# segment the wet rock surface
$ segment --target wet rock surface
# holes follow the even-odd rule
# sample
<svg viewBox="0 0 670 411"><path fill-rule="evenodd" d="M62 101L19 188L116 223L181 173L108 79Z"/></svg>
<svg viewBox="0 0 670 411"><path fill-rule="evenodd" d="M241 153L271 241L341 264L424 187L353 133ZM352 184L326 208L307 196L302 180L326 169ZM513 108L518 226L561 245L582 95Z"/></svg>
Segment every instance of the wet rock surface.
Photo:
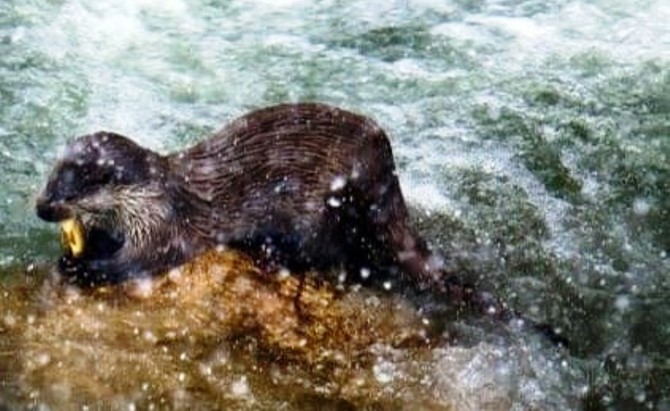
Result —
<svg viewBox="0 0 670 411"><path fill-rule="evenodd" d="M78 409L87 405L121 409L184 408L289 409L507 409L519 400L518 383L505 377L505 363L516 354L484 341L468 346L454 346L436 318L429 318L415 305L399 295L360 288L343 290L330 284L317 284L309 275L298 302L296 298L300 280L284 272L273 273L260 270L246 256L232 251L214 251L155 280L139 280L119 286L82 290L36 273L2 286L0 304L3 317L0 328L0 373L5 404L60 409Z"/></svg>

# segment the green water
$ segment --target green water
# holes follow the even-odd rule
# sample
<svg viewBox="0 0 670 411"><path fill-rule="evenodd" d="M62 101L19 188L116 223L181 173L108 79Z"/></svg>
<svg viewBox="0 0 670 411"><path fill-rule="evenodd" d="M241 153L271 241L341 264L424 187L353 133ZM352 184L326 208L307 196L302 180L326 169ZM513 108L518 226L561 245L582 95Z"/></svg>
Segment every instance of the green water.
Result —
<svg viewBox="0 0 670 411"><path fill-rule="evenodd" d="M670 7L665 0L633 1L335 1L284 0L277 2L250 1L140 0L101 1L65 0L5 0L0 5L0 262L5 271L55 260L58 253L55 231L34 216L31 202L63 143L77 135L101 129L115 130L161 152L182 148L250 109L278 102L320 100L373 116L390 134L404 192L416 211L417 224L434 245L460 261L477 280L538 321L557 325L573 345L531 378L515 368L503 385L517 390L512 403L518 409L559 409L576 404L591 409L670 409L670 105ZM554 358L551 347L527 345L537 358ZM491 370L474 367L474 380ZM500 341L501 350L509 349L510 341Z"/></svg>

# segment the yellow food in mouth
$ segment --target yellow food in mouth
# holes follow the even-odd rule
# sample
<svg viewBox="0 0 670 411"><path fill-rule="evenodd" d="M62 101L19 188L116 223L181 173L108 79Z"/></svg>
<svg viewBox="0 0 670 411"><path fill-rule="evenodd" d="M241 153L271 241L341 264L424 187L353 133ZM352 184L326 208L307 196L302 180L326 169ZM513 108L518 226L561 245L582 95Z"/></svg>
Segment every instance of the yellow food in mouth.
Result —
<svg viewBox="0 0 670 411"><path fill-rule="evenodd" d="M76 218L71 218L60 223L61 233L61 239L63 246L71 252L73 257L77 257L81 255L84 249L84 233L82 224Z"/></svg>

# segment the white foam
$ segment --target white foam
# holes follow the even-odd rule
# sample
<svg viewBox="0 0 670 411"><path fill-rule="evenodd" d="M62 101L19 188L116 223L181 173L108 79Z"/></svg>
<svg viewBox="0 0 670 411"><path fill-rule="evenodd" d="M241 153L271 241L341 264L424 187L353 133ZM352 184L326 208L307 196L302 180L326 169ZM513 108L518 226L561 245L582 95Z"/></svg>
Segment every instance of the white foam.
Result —
<svg viewBox="0 0 670 411"><path fill-rule="evenodd" d="M598 52L621 61L636 62L641 59L657 58L670 59L670 27L667 23L670 19L670 5L663 1L652 2L643 7L633 2L613 4L605 1L598 3L578 1L572 1L550 13L541 13L531 17L494 15L486 13L472 15L465 19L466 24L479 26L484 33L495 30L495 37L506 39L503 46L498 40L498 45L504 48L503 56L496 53L491 56L498 59L498 64L509 66L511 61L532 61L540 62L553 55L571 55ZM443 27L439 32L446 33L454 32ZM475 31L469 36L480 40Z"/></svg>

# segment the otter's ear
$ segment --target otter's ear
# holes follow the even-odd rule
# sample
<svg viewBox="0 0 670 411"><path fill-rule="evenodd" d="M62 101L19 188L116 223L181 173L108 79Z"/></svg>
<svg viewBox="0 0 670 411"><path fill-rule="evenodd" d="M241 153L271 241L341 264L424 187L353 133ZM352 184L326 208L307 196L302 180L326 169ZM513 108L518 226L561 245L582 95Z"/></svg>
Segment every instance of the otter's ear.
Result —
<svg viewBox="0 0 670 411"><path fill-rule="evenodd" d="M137 144L133 141L123 136L114 133L100 132L88 137L95 150L95 164L101 168L99 176L102 180L95 182L99 185L111 183L117 185L141 185L145 183L154 181L163 174L164 166L164 160L156 153ZM101 178L108 179L105 181Z"/></svg>
<svg viewBox="0 0 670 411"><path fill-rule="evenodd" d="M73 145L73 156L77 158L77 163L89 166L89 171L92 175L87 184L100 186L110 184L132 186L154 181L161 175L164 167L162 157L152 151L141 146L130 139L118 134L107 132L100 132L77 139Z"/></svg>

